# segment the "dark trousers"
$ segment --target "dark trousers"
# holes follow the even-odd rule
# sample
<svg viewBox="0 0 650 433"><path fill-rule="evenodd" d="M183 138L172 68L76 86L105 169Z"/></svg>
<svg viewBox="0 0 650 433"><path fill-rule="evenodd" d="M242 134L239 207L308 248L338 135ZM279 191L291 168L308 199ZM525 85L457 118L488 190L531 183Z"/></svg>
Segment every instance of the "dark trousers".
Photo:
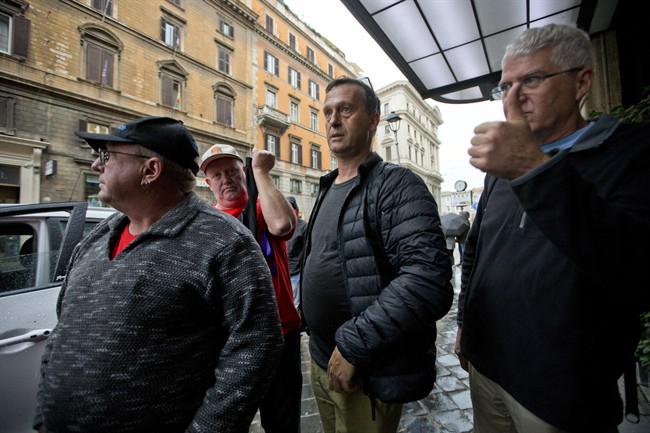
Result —
<svg viewBox="0 0 650 433"><path fill-rule="evenodd" d="M301 396L302 390L302 379L300 345L300 332L298 328L287 333L284 337L284 349L280 365L260 407L261 423L265 433L300 433Z"/></svg>

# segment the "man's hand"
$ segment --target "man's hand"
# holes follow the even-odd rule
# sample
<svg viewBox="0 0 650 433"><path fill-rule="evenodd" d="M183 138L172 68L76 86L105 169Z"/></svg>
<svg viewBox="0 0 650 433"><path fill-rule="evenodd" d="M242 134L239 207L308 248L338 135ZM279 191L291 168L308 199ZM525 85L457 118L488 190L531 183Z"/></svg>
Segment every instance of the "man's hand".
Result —
<svg viewBox="0 0 650 433"><path fill-rule="evenodd" d="M510 180L514 179L532 170L549 159L549 156L545 154L539 149L540 145L535 139L529 124L522 110L518 94L520 86L513 86L503 101L506 118L506 122L488 122L478 125L474 130L475 135L471 140L472 147L468 150L471 165L494 176Z"/></svg>
<svg viewBox="0 0 650 433"><path fill-rule="evenodd" d="M252 155L252 168L255 174L262 173L270 173L275 163L275 155L269 151L265 150L254 149Z"/></svg>
<svg viewBox="0 0 650 433"><path fill-rule="evenodd" d="M336 346L329 361L327 371L329 382L329 388L334 391L341 394L348 395L353 393L358 390L359 385L353 381L353 376L356 371L356 367L347 361L341 354Z"/></svg>
<svg viewBox="0 0 650 433"><path fill-rule="evenodd" d="M460 363L460 365L465 371L469 371L468 368L468 362L466 358L462 355L460 348L460 344L462 332L462 326L459 325L458 327L455 345L455 350L454 348L455 353L459 359Z"/></svg>
<svg viewBox="0 0 650 433"><path fill-rule="evenodd" d="M252 156L252 167L257 188L261 209L269 231L272 235L280 237L286 235L291 232L297 223L297 218L293 209L280 190L278 190L271 177L270 173L275 163L275 155L269 151L254 149Z"/></svg>

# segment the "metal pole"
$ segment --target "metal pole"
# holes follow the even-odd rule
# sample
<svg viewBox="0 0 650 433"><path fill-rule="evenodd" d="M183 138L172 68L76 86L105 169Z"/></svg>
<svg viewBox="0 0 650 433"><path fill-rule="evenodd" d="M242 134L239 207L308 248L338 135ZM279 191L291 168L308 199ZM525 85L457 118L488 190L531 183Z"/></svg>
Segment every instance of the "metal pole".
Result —
<svg viewBox="0 0 650 433"><path fill-rule="evenodd" d="M397 137L397 131L393 131L395 136L395 141L397 156L397 161L398 165L402 165L400 164L400 160L399 147Z"/></svg>

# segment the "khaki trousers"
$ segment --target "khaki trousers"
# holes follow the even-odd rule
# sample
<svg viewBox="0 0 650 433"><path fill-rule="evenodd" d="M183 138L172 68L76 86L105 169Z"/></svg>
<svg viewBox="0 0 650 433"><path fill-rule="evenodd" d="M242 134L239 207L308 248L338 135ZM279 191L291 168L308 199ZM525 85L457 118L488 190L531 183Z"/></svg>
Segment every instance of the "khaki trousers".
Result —
<svg viewBox="0 0 650 433"><path fill-rule="evenodd" d="M469 369L470 388L474 418L474 433L567 433L566 431L555 427L542 420L524 407L519 403L499 385L483 375L470 364ZM616 433L619 431L615 428L593 433Z"/></svg>
<svg viewBox="0 0 650 433"><path fill-rule="evenodd" d="M343 395L330 390L326 371L316 364L312 358L311 363L311 381L312 387L319 411L324 433L397 433L402 411L402 404L390 404L375 400L375 421L372 420L372 411L370 398L364 394L361 388L356 392L350 395Z"/></svg>

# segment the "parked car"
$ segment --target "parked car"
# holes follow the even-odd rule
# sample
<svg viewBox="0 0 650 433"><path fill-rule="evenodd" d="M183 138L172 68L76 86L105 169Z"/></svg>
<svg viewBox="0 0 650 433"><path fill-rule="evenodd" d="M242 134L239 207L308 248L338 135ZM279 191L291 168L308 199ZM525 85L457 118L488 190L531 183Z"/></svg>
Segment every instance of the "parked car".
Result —
<svg viewBox="0 0 650 433"><path fill-rule="evenodd" d="M32 423L35 413L36 394L40 376L40 363L46 340L56 323L56 303L68 262L75 246L95 225L116 210L107 208L90 207L84 202L71 202L25 205L0 205L0 432L13 433L33 432Z"/></svg>

